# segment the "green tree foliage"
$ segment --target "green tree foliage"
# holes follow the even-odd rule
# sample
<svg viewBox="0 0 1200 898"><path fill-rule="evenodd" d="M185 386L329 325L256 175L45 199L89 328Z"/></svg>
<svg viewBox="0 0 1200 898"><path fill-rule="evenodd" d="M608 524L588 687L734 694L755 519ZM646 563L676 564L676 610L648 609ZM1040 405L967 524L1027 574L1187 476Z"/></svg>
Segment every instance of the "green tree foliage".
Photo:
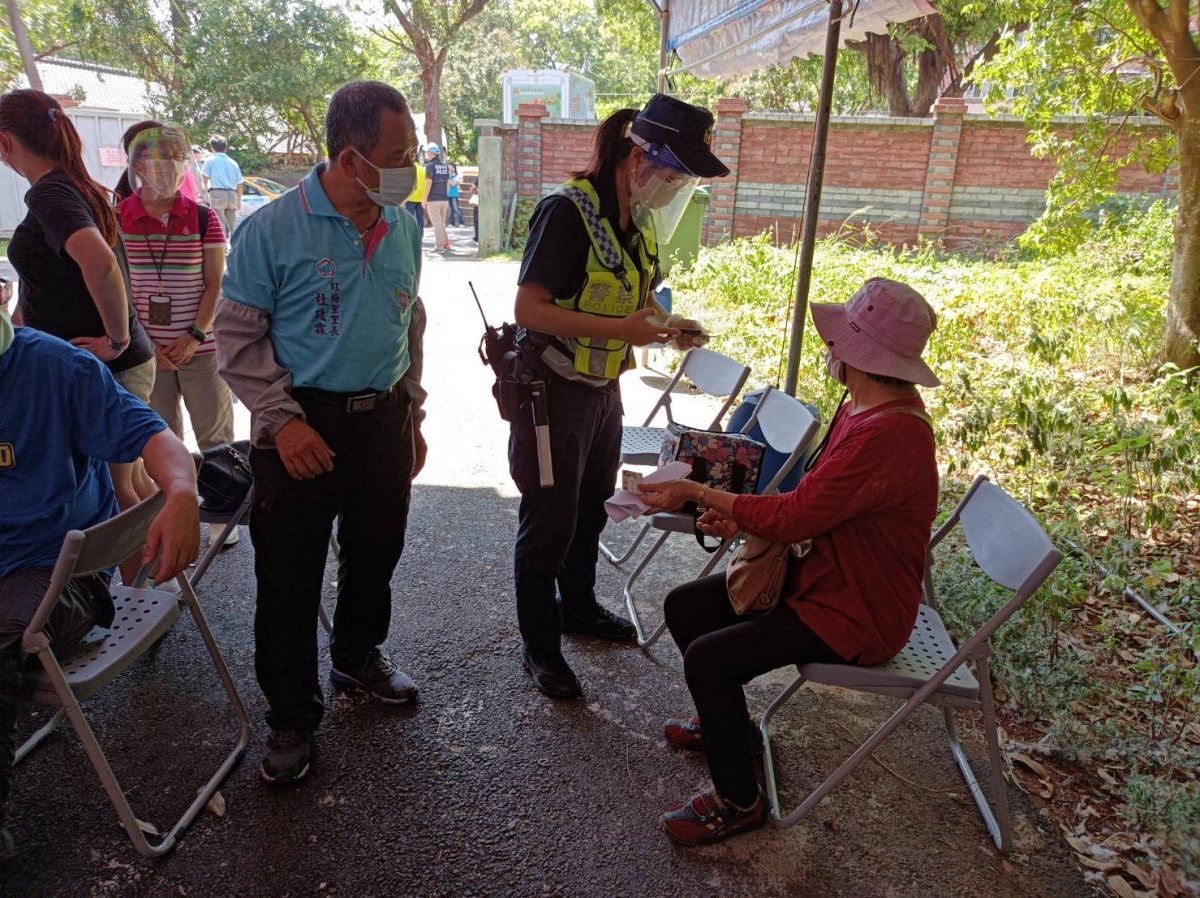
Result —
<svg viewBox="0 0 1200 898"><path fill-rule="evenodd" d="M398 29L381 21L373 29L374 33L416 61L419 70L426 135L439 135L443 128L441 97L444 71L452 46L462 47L460 37L464 27L482 13L488 4L488 0L384 0L382 7L384 15L394 19Z"/></svg>
<svg viewBox="0 0 1200 898"><path fill-rule="evenodd" d="M371 37L355 29L347 14L339 8L277 0L174 0L166 9L122 0L100 0L89 7L76 3L74 14L83 34L82 48L87 57L133 71L155 88L157 114L195 130L198 137L214 131L232 135L232 143L251 161L278 148L321 155L324 111L329 95L344 81L377 74Z"/></svg>
<svg viewBox="0 0 1200 898"><path fill-rule="evenodd" d="M76 17L74 8L58 0L21 0L20 11L35 58L42 59L75 47L75 40L68 36L76 33ZM0 3L0 91L10 90L24 72L21 59L9 24L5 5Z"/></svg>
<svg viewBox="0 0 1200 898"><path fill-rule="evenodd" d="M1024 30L1011 29L1000 42L998 55L978 71L977 79L989 86L991 101L1008 106L1029 123L1034 152L1054 159L1058 166L1048 192L1046 213L1023 238L1029 243L1053 249L1075 245L1096 207L1114 195L1119 169L1134 162L1158 171L1172 161L1179 166L1179 193L1170 294L1161 359L1186 369L1200 364L1196 343L1200 328L1200 77L1200 54L1196 42L1195 3L1185 0L1003 0L994 6L1008 21L1022 23ZM1138 114L1149 112L1172 126L1166 134L1136 127ZM1081 115L1080 123L1068 131L1055 124L1055 116Z"/></svg>

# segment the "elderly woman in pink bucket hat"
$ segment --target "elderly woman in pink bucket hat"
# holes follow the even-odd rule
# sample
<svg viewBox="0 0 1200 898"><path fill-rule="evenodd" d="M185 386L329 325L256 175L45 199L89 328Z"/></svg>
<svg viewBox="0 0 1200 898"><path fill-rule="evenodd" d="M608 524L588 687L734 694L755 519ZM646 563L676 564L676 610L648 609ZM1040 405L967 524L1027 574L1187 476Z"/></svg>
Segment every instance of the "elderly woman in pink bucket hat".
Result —
<svg viewBox="0 0 1200 898"><path fill-rule="evenodd" d="M754 758L763 748L748 713L743 686L753 678L780 667L811 662L874 664L888 660L903 648L917 617L928 537L937 509L938 481L933 430L916 386L937 386L940 382L921 357L937 317L918 291L895 281L874 277L844 303L813 304L812 317L825 346L829 375L847 388L807 472L795 490L779 496L734 495L685 481L640 486L651 511L676 510L689 500L707 509L697 524L703 532L724 538L743 532L783 543L812 542L803 557L792 555L780 602L770 612L738 615L730 602L723 573L684 584L668 593L665 606L667 624L683 656L686 678L698 715L668 719L663 726L668 744L705 751L714 786L667 810L661 822L670 838L689 846L717 841L766 822L766 804L755 774Z"/></svg>

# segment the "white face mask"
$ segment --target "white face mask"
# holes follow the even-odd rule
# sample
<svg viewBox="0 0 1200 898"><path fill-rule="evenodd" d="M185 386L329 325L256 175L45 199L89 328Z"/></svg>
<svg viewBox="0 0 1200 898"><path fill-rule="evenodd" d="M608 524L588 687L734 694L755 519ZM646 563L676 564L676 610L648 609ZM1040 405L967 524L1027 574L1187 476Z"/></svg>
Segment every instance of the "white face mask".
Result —
<svg viewBox="0 0 1200 898"><path fill-rule="evenodd" d="M827 369L829 376L841 385L846 386L846 367L845 362L835 357L831 351L827 348L825 357Z"/></svg>
<svg viewBox="0 0 1200 898"><path fill-rule="evenodd" d="M161 197L176 196L183 183L186 169L185 163L172 160L145 160L139 165L140 171L139 178L144 188L148 188L151 193Z"/></svg>
<svg viewBox="0 0 1200 898"><path fill-rule="evenodd" d="M396 168L384 168L374 165L356 150L354 152L365 162L375 168L379 175L379 188L371 188L356 178L371 200L382 207L395 207L402 206L414 190L416 183L416 171L414 165Z"/></svg>

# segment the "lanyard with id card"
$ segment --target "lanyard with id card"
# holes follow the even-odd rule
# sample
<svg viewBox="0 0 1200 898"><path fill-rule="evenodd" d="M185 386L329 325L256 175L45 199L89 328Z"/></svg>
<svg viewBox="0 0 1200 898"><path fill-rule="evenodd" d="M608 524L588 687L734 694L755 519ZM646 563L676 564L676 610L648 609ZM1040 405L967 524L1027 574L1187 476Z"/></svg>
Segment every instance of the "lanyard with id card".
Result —
<svg viewBox="0 0 1200 898"><path fill-rule="evenodd" d="M157 326L168 326L172 325L171 297L164 292L162 283L163 273L169 246L169 238L171 222L171 217L168 213L166 224L166 232L162 237L163 244L161 257L157 256L154 251L150 236L146 230L144 220L141 224L146 243L146 247L158 277L158 293L149 297L149 324Z"/></svg>

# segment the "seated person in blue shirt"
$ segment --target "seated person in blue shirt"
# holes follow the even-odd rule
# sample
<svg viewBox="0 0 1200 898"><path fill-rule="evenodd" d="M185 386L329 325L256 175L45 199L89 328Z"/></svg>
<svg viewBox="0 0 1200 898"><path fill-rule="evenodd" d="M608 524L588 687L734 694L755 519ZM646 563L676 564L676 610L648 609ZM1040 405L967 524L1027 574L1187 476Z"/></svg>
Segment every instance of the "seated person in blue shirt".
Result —
<svg viewBox="0 0 1200 898"><path fill-rule="evenodd" d="M271 732L261 766L261 778L270 785L296 782L309 772L313 736L325 706L318 676L317 622L327 550L335 517L338 521L338 592L330 648L333 681L341 687L362 690L390 706L414 700L417 686L379 647L388 636L392 608L390 582L403 549L412 480L423 464L426 447L420 433L420 341L424 318L418 295L421 255L419 225L400 207L414 190L416 130L404 96L385 83L366 81L346 84L330 100L326 122L329 161L319 164L296 188L255 213L235 233L215 323L220 374L251 412L252 463L256 500L249 528L256 555L255 672L268 703Z"/></svg>
<svg viewBox="0 0 1200 898"><path fill-rule="evenodd" d="M159 582L172 579L197 557L200 536L194 460L188 451L152 410L116 384L105 365L91 355L39 330L14 327L5 313L0 312L0 501L0 859L11 850L12 843L4 824L16 739L17 714L26 659L21 646L23 636L49 586L50 576L67 531L91 527L115 515L118 510L107 463L128 464L141 457L149 474L166 495L166 503L149 530L143 564L160 557L154 576ZM58 653L71 649L93 626L111 625L113 609L108 573L75 578L69 581L44 629Z"/></svg>

